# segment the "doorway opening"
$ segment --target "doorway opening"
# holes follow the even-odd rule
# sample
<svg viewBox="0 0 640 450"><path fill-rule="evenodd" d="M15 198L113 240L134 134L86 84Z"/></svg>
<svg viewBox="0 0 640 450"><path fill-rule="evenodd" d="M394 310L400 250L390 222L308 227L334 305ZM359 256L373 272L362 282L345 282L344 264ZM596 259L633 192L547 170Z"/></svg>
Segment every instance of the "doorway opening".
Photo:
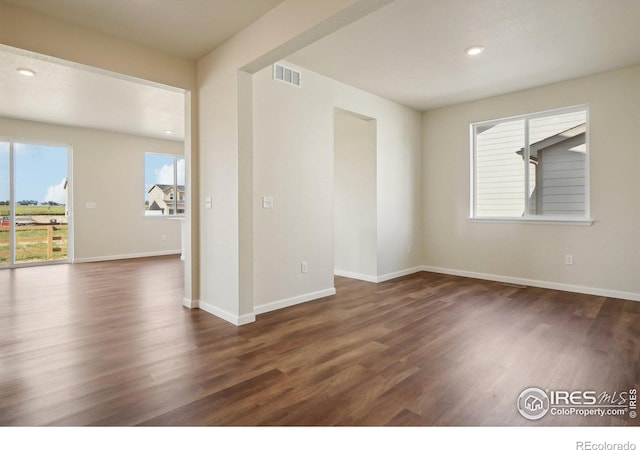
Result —
<svg viewBox="0 0 640 450"><path fill-rule="evenodd" d="M0 267L7 267L59 263L66 263L72 260L73 253L71 193L71 148L67 146L6 141L0 141L0 254Z"/></svg>
<svg viewBox="0 0 640 450"><path fill-rule="evenodd" d="M335 108L334 116L334 274L368 281L375 281L377 276L377 122L374 118Z"/></svg>

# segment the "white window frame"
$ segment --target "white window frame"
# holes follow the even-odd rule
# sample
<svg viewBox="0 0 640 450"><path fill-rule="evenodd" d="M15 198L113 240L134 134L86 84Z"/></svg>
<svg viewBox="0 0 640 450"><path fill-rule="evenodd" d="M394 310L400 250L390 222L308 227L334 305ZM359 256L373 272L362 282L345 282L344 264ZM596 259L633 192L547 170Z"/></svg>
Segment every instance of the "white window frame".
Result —
<svg viewBox="0 0 640 450"><path fill-rule="evenodd" d="M551 224L593 225L590 208L590 121L588 104L556 109L472 123L470 125L470 211L469 220L473 222L536 223ZM585 156L585 216L555 215L542 215L530 214L529 209L530 207L527 194L527 189L525 189L524 208L524 213L522 217L493 217L477 216L476 186L477 180L476 153L476 131L477 127L497 124L508 121L519 120L524 120L525 125L525 140L523 157L524 161L529 161L530 157L529 126L529 121L533 119L555 115L569 113L579 111L584 111L586 115ZM523 163L523 170L525 174L525 186L529 186L529 168Z"/></svg>

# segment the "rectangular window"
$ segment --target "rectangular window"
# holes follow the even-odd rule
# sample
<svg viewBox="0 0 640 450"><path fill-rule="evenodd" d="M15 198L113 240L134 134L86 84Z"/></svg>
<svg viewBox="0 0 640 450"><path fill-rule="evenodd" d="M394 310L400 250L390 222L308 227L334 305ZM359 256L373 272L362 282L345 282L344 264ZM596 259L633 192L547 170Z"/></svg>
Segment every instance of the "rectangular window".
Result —
<svg viewBox="0 0 640 450"><path fill-rule="evenodd" d="M588 178L588 112L585 106L472 124L472 152L473 172L471 217L481 219L505 219L583 221L589 221Z"/></svg>
<svg viewBox="0 0 640 450"><path fill-rule="evenodd" d="M150 153L145 153L145 216L170 216L181 215L185 213L185 162L183 157L171 155Z"/></svg>

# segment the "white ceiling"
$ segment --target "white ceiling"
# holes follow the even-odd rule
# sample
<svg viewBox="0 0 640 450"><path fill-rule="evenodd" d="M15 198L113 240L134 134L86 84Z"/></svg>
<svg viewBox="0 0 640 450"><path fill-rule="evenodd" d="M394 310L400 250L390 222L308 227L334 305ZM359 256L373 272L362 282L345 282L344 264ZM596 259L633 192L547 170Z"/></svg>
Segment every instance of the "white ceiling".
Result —
<svg viewBox="0 0 640 450"><path fill-rule="evenodd" d="M185 113L184 92L174 89L116 75L74 64L0 46L0 116L65 125L101 129L166 139L184 140ZM26 77L17 72L18 68L27 68L36 72L35 77ZM171 135L165 134L166 130L174 131Z"/></svg>
<svg viewBox="0 0 640 450"><path fill-rule="evenodd" d="M224 42L279 4L283 0L3 0L1 1L44 14L134 42L147 47L159 49L172 54L193 59L199 58Z"/></svg>
<svg viewBox="0 0 640 450"><path fill-rule="evenodd" d="M293 63L370 92L420 110L486 97L625 66L640 62L640 0L397 0L287 58ZM0 116L103 129L173 139L184 139L184 95L179 91L0 46ZM206 53L276 5L282 0L0 0L51 15L174 54L192 58ZM463 49L476 44L484 45L487 51L475 58L468 57ZM14 70L24 65L38 72L35 78L24 78ZM175 130L174 136L164 135L166 129Z"/></svg>
<svg viewBox="0 0 640 450"><path fill-rule="evenodd" d="M23 51L0 46L0 116L58 124L100 129L175 140L184 140L184 93L178 90ZM279 4L282 0L30 0L0 0L11 4L182 57L196 59L222 43ZM26 78L15 70L20 67L28 67L38 74L32 78ZM175 131L170 135L164 134L165 129Z"/></svg>
<svg viewBox="0 0 640 450"><path fill-rule="evenodd" d="M419 110L423 110L524 89L630 65L640 63L640 0L397 0L287 58L291 62L335 79ZM473 59L463 52L466 48L479 43L487 50Z"/></svg>

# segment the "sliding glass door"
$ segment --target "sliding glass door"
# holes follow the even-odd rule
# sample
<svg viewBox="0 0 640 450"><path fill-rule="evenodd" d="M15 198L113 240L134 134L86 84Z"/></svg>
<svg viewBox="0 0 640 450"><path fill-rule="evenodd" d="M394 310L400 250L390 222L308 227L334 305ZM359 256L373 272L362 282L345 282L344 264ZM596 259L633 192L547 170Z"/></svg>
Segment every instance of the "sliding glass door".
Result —
<svg viewBox="0 0 640 450"><path fill-rule="evenodd" d="M15 142L5 142L0 145L0 195L2 218L2 226L0 234L0 265L15 266L70 261L71 251L69 227L71 216L70 211L69 148L61 146L41 145Z"/></svg>
<svg viewBox="0 0 640 450"><path fill-rule="evenodd" d="M11 182L10 177L11 173L10 168L10 143L0 141L0 267L8 266L12 262L11 254L12 230L10 224L10 190Z"/></svg>

